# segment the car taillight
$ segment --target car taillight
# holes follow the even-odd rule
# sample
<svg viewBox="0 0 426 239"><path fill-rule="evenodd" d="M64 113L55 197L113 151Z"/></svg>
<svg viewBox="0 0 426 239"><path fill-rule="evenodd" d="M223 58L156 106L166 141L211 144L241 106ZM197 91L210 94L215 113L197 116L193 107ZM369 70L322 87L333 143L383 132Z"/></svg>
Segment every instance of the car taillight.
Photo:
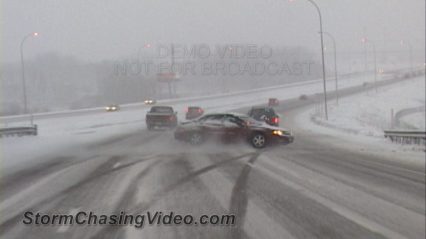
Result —
<svg viewBox="0 0 426 239"><path fill-rule="evenodd" d="M189 111L188 107L187 109L186 107L185 112L188 113Z"/></svg>
<svg viewBox="0 0 426 239"><path fill-rule="evenodd" d="M272 120L272 122L278 124L279 122L279 118L277 117L273 117Z"/></svg>
<svg viewBox="0 0 426 239"><path fill-rule="evenodd" d="M175 119L175 116L170 116L169 119L171 121Z"/></svg>

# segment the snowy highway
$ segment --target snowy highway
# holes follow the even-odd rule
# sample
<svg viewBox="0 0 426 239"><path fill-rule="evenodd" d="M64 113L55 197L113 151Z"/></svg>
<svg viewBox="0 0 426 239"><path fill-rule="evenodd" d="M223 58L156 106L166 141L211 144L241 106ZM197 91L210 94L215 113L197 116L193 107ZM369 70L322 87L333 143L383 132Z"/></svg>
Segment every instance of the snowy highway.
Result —
<svg viewBox="0 0 426 239"><path fill-rule="evenodd" d="M187 0L59 1L55 0L29 1L3 0L0 4L1 43L0 48L0 239L422 239L426 238L426 114L425 1L354 0L340 1L312 0L260 0L206 1Z"/></svg>
<svg viewBox="0 0 426 239"><path fill-rule="evenodd" d="M219 144L211 143L195 147L174 140L172 131L146 131L128 132L79 147L75 147L45 159L41 163L1 178L2 187L0 206L0 235L4 238L337 238L425 238L425 176L424 153L415 154L413 161L405 160L406 154L396 153L382 153L374 145L356 144L348 140L318 133L306 128L297 118L300 113L312 107L321 94L307 100L291 99L283 101L277 110L283 117L282 125L295 131L296 139L293 144L256 150L245 144ZM235 226L199 225L146 226L139 229L132 226L44 226L26 225L22 222L25 211L42 212L48 214L74 214L78 211L96 212L100 214L118 214L122 211L133 214L149 211L173 211L180 214L200 215L205 214L233 214L236 218ZM361 85L342 90L342 95L350 94L364 90ZM234 109L246 113L246 108Z"/></svg>

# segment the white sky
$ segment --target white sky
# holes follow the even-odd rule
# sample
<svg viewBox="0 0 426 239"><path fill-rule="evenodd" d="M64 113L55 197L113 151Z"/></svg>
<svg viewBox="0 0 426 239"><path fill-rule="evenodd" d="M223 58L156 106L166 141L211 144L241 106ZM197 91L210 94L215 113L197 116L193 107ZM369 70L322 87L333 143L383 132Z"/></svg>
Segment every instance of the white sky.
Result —
<svg viewBox="0 0 426 239"><path fill-rule="evenodd" d="M306 0L232 0L115 0L74 0L70 1L48 0L2 0L0 21L1 37L1 62L15 62L19 60L19 43L25 35L34 31L40 32L38 39L30 39L25 45L26 57L32 57L36 54L48 52L58 52L91 61L114 59L136 53L138 49L146 43L161 44L177 43L182 44L204 43L211 44L243 43L266 44L276 46L302 46L317 52L319 47L318 24L318 16L314 7ZM402 39L410 42L416 50L424 52L425 38L425 0L316 0L323 13L324 30L334 34L340 48L349 51L362 51L360 40L365 31L368 38L376 42L378 50L402 50L398 42Z"/></svg>

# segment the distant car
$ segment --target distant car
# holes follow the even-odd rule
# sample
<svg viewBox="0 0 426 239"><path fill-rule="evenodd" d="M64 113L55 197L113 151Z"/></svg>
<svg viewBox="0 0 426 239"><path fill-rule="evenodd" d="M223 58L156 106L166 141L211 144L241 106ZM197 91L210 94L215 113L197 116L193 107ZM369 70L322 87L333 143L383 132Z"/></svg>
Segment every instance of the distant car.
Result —
<svg viewBox="0 0 426 239"><path fill-rule="evenodd" d="M120 106L115 104L111 104L113 105L109 105L105 107L105 110L108 112L112 112L120 110Z"/></svg>
<svg viewBox="0 0 426 239"><path fill-rule="evenodd" d="M207 114L193 121L185 122L177 127L174 134L175 139L188 142L194 145L198 145L211 138L216 138L227 141L232 140L246 140L255 148L262 148L270 144L277 143L288 144L294 141L294 137L291 131L281 128L270 126L262 122L257 121L246 115L227 113L219 113L217 114Z"/></svg>
<svg viewBox="0 0 426 239"><path fill-rule="evenodd" d="M199 117L203 115L204 114L204 110L200 107L196 106L190 106L186 109L186 113L185 117L187 120L191 120Z"/></svg>
<svg viewBox="0 0 426 239"><path fill-rule="evenodd" d="M279 104L279 100L276 98L269 98L268 102L268 106L272 107L274 106L278 106Z"/></svg>
<svg viewBox="0 0 426 239"><path fill-rule="evenodd" d="M156 100L154 99L146 99L144 102L144 104L149 105L151 105L156 104Z"/></svg>
<svg viewBox="0 0 426 239"><path fill-rule="evenodd" d="M279 126L280 117L279 116L272 107L253 107L249 110L248 115L256 120L261 121L263 121L272 126Z"/></svg>
<svg viewBox="0 0 426 239"><path fill-rule="evenodd" d="M174 111L172 107L168 106L152 106L150 110L146 115L146 123L148 130L152 130L156 127L163 127L172 128L176 127L177 123L177 112Z"/></svg>
<svg viewBox="0 0 426 239"><path fill-rule="evenodd" d="M299 99L302 100L307 100L308 98L309 97L305 94L303 94L299 96Z"/></svg>

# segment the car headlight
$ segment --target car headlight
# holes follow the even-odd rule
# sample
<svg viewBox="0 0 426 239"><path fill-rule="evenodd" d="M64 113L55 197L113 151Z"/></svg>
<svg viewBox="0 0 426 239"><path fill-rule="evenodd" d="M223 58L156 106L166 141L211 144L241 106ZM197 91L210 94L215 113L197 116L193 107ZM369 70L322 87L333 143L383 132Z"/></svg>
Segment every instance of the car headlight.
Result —
<svg viewBox="0 0 426 239"><path fill-rule="evenodd" d="M105 107L106 110L110 110L110 107Z"/></svg>
<svg viewBox="0 0 426 239"><path fill-rule="evenodd" d="M279 130L274 130L272 133L272 134L282 136L284 134L283 131Z"/></svg>
<svg viewBox="0 0 426 239"><path fill-rule="evenodd" d="M116 110L116 107L113 107L110 109L115 110Z"/></svg>

